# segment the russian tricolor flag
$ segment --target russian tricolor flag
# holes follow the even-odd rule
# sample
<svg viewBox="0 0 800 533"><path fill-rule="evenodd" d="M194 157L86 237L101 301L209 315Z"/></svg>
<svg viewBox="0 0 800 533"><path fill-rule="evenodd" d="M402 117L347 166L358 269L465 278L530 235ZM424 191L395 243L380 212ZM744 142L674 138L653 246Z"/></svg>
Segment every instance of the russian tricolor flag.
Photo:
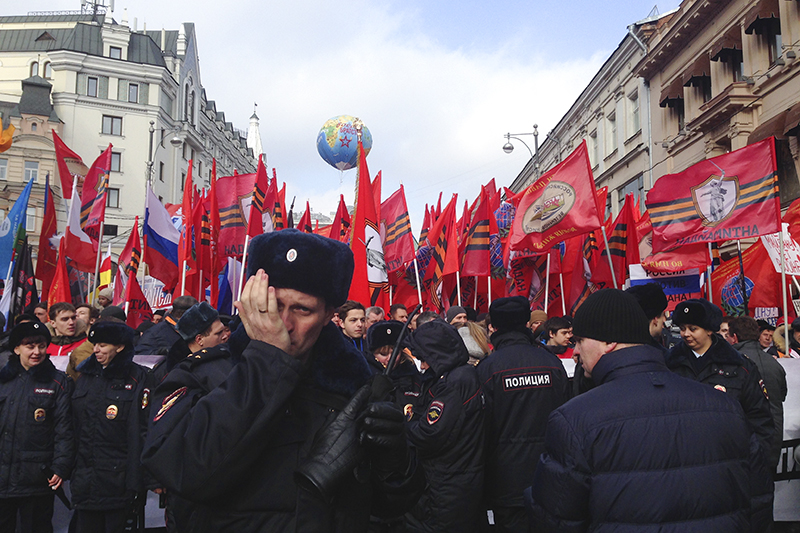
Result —
<svg viewBox="0 0 800 533"><path fill-rule="evenodd" d="M144 243L144 250L143 258L149 266L149 271L151 276L163 282L166 290L171 292L175 287L179 279L178 256L178 245L180 238L180 233L174 226L168 212L148 186L146 203L145 218L143 227Z"/></svg>

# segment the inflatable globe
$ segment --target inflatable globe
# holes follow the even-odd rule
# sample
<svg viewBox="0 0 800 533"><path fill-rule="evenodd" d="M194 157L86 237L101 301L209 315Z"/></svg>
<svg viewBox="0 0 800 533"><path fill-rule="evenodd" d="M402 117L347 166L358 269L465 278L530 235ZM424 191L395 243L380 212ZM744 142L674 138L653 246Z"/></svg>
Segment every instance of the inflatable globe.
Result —
<svg viewBox="0 0 800 533"><path fill-rule="evenodd" d="M721 302L724 310L728 316L738 316L744 313L744 298L742 294L741 276L734 276L725 282L721 289ZM751 295L754 287L753 281L745 275L745 288L748 299Z"/></svg>
<svg viewBox="0 0 800 533"><path fill-rule="evenodd" d="M328 164L342 171L348 170L357 166L358 153L357 148L357 133L355 124L360 119L347 115L342 115L330 119L323 125L317 137L317 148L320 155ZM362 142L366 155L372 149L372 136L367 127L363 125L362 134Z"/></svg>

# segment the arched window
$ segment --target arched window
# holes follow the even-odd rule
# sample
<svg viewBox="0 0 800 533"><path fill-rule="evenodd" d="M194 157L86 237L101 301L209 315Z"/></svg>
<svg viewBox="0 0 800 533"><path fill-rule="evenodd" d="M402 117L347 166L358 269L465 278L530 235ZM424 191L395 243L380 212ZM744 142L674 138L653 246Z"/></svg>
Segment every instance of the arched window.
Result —
<svg viewBox="0 0 800 533"><path fill-rule="evenodd" d="M31 131L33 132L37 131L37 128L38 126L36 122L32 122L34 123L31 123Z"/></svg>
<svg viewBox="0 0 800 533"><path fill-rule="evenodd" d="M39 73L39 65L38 61L35 61L31 63L30 70L30 76L37 76Z"/></svg>
<svg viewBox="0 0 800 533"><path fill-rule="evenodd" d="M184 110L183 117L184 121L190 121L190 100L189 102L190 88L188 82L185 87L184 94Z"/></svg>
<svg viewBox="0 0 800 533"><path fill-rule="evenodd" d="M189 110L190 114L188 119L191 125L195 125L195 92L191 91L190 95L189 104Z"/></svg>
<svg viewBox="0 0 800 533"><path fill-rule="evenodd" d="M44 78L47 79L51 79L52 77L52 71L51 64L49 61L44 64Z"/></svg>

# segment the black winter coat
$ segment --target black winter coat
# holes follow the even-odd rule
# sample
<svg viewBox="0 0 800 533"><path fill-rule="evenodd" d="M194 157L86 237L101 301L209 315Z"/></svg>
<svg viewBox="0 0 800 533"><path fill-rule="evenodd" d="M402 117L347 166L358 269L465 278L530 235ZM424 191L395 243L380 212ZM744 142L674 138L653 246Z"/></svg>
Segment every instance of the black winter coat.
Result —
<svg viewBox="0 0 800 533"><path fill-rule="evenodd" d="M531 487L526 493L532 512L532 532L679 532L683 533L744 532L761 530L772 518L772 481L756 436L752 434L740 406L729 396L669 372L659 351L643 344L602 355L591 373L598 386L571 400L551 414L547 427L546 452L541 458Z"/></svg>
<svg viewBox="0 0 800 533"><path fill-rule="evenodd" d="M72 427L70 400L74 384L64 373L57 370L48 358L27 371L20 365L19 356L12 353L7 364L0 371L0 498L20 497L52 494L41 466L46 466L63 479L69 478L74 459L75 445Z"/></svg>
<svg viewBox="0 0 800 533"><path fill-rule="evenodd" d="M174 319L168 316L163 320L143 333L136 344L134 352L138 355L166 355L174 344L181 339L181 335L177 332L173 323Z"/></svg>
<svg viewBox="0 0 800 533"><path fill-rule="evenodd" d="M751 340L738 343L732 347L742 353L757 366L766 386L775 431L768 451L769 463L773 471L776 472L782 448L784 432L783 411L783 404L787 395L786 373L782 365L768 353L763 350L757 340Z"/></svg>
<svg viewBox="0 0 800 533"><path fill-rule="evenodd" d="M545 429L550 412L570 399L569 379L559 358L533 341L531 334L527 330L496 333L490 338L495 349L477 368L486 403L485 420L486 446L486 498L490 505L505 507L522 507L524 503L523 492L531 484L538 459L544 449Z"/></svg>
<svg viewBox="0 0 800 533"><path fill-rule="evenodd" d="M144 489L143 472L140 460L141 451L147 424L149 390L147 370L132 361L133 349L127 348L115 356L106 368L101 367L93 354L76 368L81 374L77 381L72 399L74 427L77 447L77 458L70 486L75 508L82 510L105 510L122 509L131 503L133 496Z"/></svg>
<svg viewBox="0 0 800 533"><path fill-rule="evenodd" d="M701 366L700 371L696 370L697 358L689 347L682 341L670 350L666 360L667 366L674 372L682 376L711 386L726 393L739 401L752 428L761 441L765 454L770 448L774 434L774 427L765 385L756 365L737 351L719 335L715 333L710 347L699 362Z"/></svg>
<svg viewBox="0 0 800 533"><path fill-rule="evenodd" d="M316 435L328 425L357 390L370 379L370 372L364 357L349 344L335 325L329 324L323 328L307 366L274 346L247 338L243 327L232 334L229 347L235 355L241 350L241 358L223 383L204 396L192 379L181 380L178 374L168 376L167 381L181 386L163 400L154 416L143 457L144 464L163 485L198 504L190 530L197 533L226 531L267 532L285 531L344 532L366 531L371 510L380 503L401 513L420 491L400 483L389 486L372 477L346 480L330 503L296 486L293 474L307 458Z"/></svg>
<svg viewBox="0 0 800 533"><path fill-rule="evenodd" d="M426 474L428 486L418 503L407 516L406 524L409 531L438 532L475 532L481 519L484 469L484 424L483 401L476 369L468 364L469 354L457 330L442 320L434 320L417 328L412 339L412 352L431 366L428 371L439 379L427 382L431 385L423 394L425 408L423 417L411 422L408 429L410 443L416 448Z"/></svg>

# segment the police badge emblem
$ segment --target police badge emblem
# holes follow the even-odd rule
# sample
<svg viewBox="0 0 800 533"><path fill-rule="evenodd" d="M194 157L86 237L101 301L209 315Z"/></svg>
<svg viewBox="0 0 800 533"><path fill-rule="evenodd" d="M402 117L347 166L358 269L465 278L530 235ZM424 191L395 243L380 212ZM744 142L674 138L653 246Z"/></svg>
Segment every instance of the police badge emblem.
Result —
<svg viewBox="0 0 800 533"><path fill-rule="evenodd" d="M46 417L46 410L42 408L37 408L34 412L34 420L37 422L41 422L45 421Z"/></svg>
<svg viewBox="0 0 800 533"><path fill-rule="evenodd" d="M444 407L444 403L438 400L436 400L431 403L427 413L427 422L432 425L439 421L443 412Z"/></svg>
<svg viewBox="0 0 800 533"><path fill-rule="evenodd" d="M411 404L406 404L404 407L404 414L406 418L407 421L411 421L411 420L413 416L413 405Z"/></svg>
<svg viewBox="0 0 800 533"><path fill-rule="evenodd" d="M107 407L106 412L106 418L110 420L114 420L117 416L119 411L117 406L112 404Z"/></svg>

